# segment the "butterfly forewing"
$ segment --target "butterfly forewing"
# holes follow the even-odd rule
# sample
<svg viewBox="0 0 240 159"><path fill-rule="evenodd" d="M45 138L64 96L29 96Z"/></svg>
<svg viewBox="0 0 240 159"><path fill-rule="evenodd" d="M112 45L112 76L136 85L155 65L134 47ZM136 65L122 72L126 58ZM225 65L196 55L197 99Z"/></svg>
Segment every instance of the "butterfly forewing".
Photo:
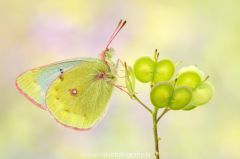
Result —
<svg viewBox="0 0 240 159"><path fill-rule="evenodd" d="M55 79L50 86L46 94L46 106L48 110L55 120L66 126L79 130L85 131L89 130L95 126L98 123L105 112L107 108L107 104L111 96L113 89L113 87L110 82L103 78L96 78L102 73L106 72L108 68L103 62L97 61L89 61L76 66L70 69Z"/></svg>
<svg viewBox="0 0 240 159"><path fill-rule="evenodd" d="M97 60L100 58L75 58L77 59L72 59L59 62L45 66L33 69L25 72L20 75L16 80L16 86L18 90L32 102L36 105L43 109L45 109L45 96L47 89L53 80L67 70L75 66L84 62L89 61Z"/></svg>

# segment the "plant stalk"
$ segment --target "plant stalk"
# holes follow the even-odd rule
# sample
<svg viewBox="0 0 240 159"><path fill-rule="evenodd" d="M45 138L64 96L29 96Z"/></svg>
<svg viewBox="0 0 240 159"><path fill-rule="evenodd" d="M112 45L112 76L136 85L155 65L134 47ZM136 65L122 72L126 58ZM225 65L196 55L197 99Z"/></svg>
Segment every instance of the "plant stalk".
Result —
<svg viewBox="0 0 240 159"><path fill-rule="evenodd" d="M145 105L137 98L135 94L132 96L144 107L152 114L152 110L150 109Z"/></svg>
<svg viewBox="0 0 240 159"><path fill-rule="evenodd" d="M153 130L154 134L155 146L155 153L156 159L160 159L159 150L158 141L159 141L158 137L157 128L157 124L159 121L170 109L167 106L165 109L159 117L157 117L157 115L159 108L155 107L154 106L154 111L153 111L150 109L145 105L137 98L135 94L134 93L133 98L134 98L144 107L152 114L153 122Z"/></svg>
<svg viewBox="0 0 240 159"><path fill-rule="evenodd" d="M153 123L153 130L154 134L155 146L155 153L156 159L159 159L160 158L159 155L158 140L157 125L157 113L159 108L156 108L156 106L153 112L152 111Z"/></svg>
<svg viewBox="0 0 240 159"><path fill-rule="evenodd" d="M163 116L165 114L170 110L172 109L169 109L167 106L159 117L158 116L157 123L159 122L159 121Z"/></svg>

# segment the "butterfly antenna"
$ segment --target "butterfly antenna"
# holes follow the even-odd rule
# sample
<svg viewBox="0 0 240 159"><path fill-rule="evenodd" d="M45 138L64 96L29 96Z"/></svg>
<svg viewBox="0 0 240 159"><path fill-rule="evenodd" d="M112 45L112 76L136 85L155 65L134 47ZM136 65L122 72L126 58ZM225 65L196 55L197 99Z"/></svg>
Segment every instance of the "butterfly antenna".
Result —
<svg viewBox="0 0 240 159"><path fill-rule="evenodd" d="M108 50L108 47L112 41L123 27L126 24L126 21L125 21L122 23L122 20L121 19L118 25L110 39L106 47L106 50ZM119 30L117 31L117 29L119 28ZM121 25L120 29L119 27ZM121 23L123 24L121 25ZM115 34L115 32L117 33ZM117 31L117 32L116 31Z"/></svg>
<svg viewBox="0 0 240 159"><path fill-rule="evenodd" d="M109 43L117 30L121 24L122 23L122 19L121 19L117 27L112 35L109 40L108 45Z"/></svg>

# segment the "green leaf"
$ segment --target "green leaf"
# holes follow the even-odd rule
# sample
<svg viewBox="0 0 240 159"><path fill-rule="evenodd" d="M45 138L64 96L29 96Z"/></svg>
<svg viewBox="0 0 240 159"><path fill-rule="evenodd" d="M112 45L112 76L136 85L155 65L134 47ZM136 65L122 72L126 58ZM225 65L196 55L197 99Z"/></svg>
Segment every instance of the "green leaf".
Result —
<svg viewBox="0 0 240 159"><path fill-rule="evenodd" d="M127 68L127 66L125 66L125 76L126 74L125 83L130 96L133 98L134 93L135 89L135 77L133 71L131 67Z"/></svg>

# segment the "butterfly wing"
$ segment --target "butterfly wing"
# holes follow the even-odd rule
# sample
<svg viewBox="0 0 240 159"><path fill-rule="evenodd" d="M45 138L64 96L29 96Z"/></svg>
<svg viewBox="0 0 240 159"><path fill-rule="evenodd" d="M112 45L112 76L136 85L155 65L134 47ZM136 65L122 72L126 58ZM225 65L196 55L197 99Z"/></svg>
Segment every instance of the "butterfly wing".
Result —
<svg viewBox="0 0 240 159"><path fill-rule="evenodd" d="M108 67L103 62L97 61L89 61L76 66L70 69L55 79L50 86L46 94L46 105L47 109L54 119L58 122L67 127L82 131L87 131L93 128L101 119L105 113L107 108L107 104L111 96L113 90L113 86L111 85L111 81L114 77L101 78L97 78L101 73L108 71Z"/></svg>
<svg viewBox="0 0 240 159"><path fill-rule="evenodd" d="M53 80L61 74L68 70L69 69L84 62L89 61L99 60L99 58L87 57L89 58L76 58L58 62L48 65L33 69L27 71L23 73L19 76L18 77L15 82L17 89L28 99L33 103L39 107L43 109L47 109L45 107L45 96L47 89Z"/></svg>

